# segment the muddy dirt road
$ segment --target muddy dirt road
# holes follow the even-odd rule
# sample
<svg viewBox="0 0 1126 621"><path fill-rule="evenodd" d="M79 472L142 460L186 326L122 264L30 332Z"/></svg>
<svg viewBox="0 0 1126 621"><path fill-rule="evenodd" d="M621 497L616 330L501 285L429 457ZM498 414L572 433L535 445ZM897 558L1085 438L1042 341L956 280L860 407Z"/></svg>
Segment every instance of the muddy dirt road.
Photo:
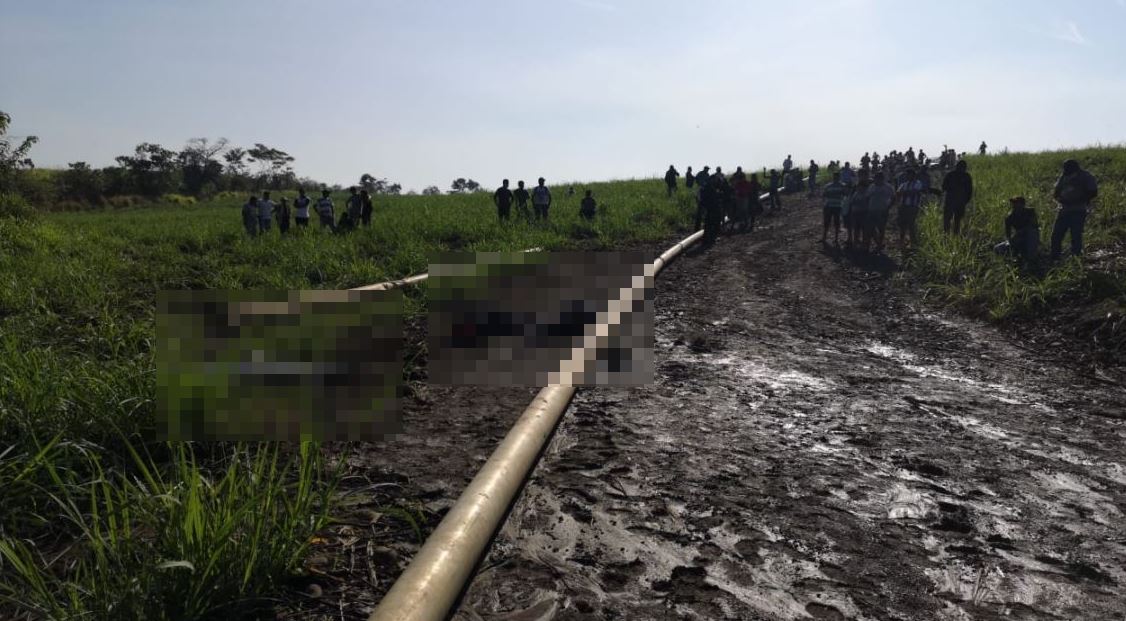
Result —
<svg viewBox="0 0 1126 621"><path fill-rule="evenodd" d="M817 243L820 210L805 205L749 235L728 238L706 253L679 259L657 280L657 383L640 389L582 389L462 602L458 619L1126 619L1126 390L1027 352L988 326L927 311L893 285L893 260L865 261Z"/></svg>
<svg viewBox="0 0 1126 621"><path fill-rule="evenodd" d="M1030 353L990 326L925 309L911 286L896 285L893 260L867 261L818 244L819 210L806 203L747 236L724 238L710 251L677 259L657 280L657 382L641 389L581 389L455 615L459 620L526 621L557 619L1126 619L1126 388L1072 369L1065 356ZM357 446L351 456L344 515L313 548L308 585L278 613L283 618L364 619L419 546L410 522L385 509L400 504L417 505L424 530L434 526L534 395L536 390L421 387L408 404L403 434L384 443Z"/></svg>

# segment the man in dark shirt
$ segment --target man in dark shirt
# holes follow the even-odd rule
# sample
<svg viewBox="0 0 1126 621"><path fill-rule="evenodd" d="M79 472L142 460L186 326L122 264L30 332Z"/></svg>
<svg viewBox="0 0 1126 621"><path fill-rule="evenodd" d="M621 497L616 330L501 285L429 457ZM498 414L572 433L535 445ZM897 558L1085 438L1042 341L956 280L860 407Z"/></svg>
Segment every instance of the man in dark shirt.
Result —
<svg viewBox="0 0 1126 621"><path fill-rule="evenodd" d="M1082 240L1086 218L1089 212L1091 203L1098 195L1097 181L1090 173L1082 169L1076 160L1070 159L1063 163L1063 173L1054 186L1053 195L1059 205L1051 239L1051 254L1053 261L1060 258L1063 238L1070 232L1072 256L1078 256L1082 254L1083 247Z"/></svg>
<svg viewBox="0 0 1126 621"><path fill-rule="evenodd" d="M700 192L697 219L698 222L702 217L704 225L704 234L702 242L706 246L713 244L718 237L723 217L723 206L719 189L712 182L700 187Z"/></svg>
<svg viewBox="0 0 1126 621"><path fill-rule="evenodd" d="M595 199L593 199L591 190L586 190L584 197L581 201L580 208L580 216L588 221L592 221L595 217L597 209Z"/></svg>
<svg viewBox="0 0 1126 621"><path fill-rule="evenodd" d="M664 178L667 188L667 195L670 197L677 191L677 180L679 176L679 172L671 164L666 173Z"/></svg>
<svg viewBox="0 0 1126 621"><path fill-rule="evenodd" d="M943 226L944 232L950 233L952 223L954 235L960 234L962 220L965 214L967 204L972 199L973 191L972 177L968 174L966 160L959 160L953 171L945 175L942 184L942 192L944 196Z"/></svg>
<svg viewBox="0 0 1126 621"><path fill-rule="evenodd" d="M1023 259L1030 259L1035 257L1037 253L1040 233L1037 215L1035 210L1027 207L1026 200L1023 196L1010 198L1011 211L1004 221L1005 235L1008 241L1009 249L1013 256Z"/></svg>
<svg viewBox="0 0 1126 621"><path fill-rule="evenodd" d="M771 213L782 206L779 194L781 179L777 171L773 169L769 172L768 197Z"/></svg>
<svg viewBox="0 0 1126 621"><path fill-rule="evenodd" d="M510 214L511 206L513 199L513 194L509 189L509 179L504 179L501 186L495 191L493 199L498 211L498 220L503 221L508 220Z"/></svg>
<svg viewBox="0 0 1126 621"><path fill-rule="evenodd" d="M524 180L519 180L517 189L512 193L516 203L516 208L519 216L529 223L532 217L528 204L530 197L530 193L526 190Z"/></svg>
<svg viewBox="0 0 1126 621"><path fill-rule="evenodd" d="M360 218L362 225L366 227L370 225L373 212L373 203L369 190L365 189L360 192L361 207Z"/></svg>

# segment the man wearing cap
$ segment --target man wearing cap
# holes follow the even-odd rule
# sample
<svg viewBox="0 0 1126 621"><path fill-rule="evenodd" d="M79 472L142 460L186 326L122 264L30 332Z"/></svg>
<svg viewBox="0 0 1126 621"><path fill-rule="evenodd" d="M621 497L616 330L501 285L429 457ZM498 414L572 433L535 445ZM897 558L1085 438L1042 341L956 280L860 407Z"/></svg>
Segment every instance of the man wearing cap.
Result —
<svg viewBox="0 0 1126 621"><path fill-rule="evenodd" d="M1072 256L1082 255L1082 240L1085 221L1090 209L1091 201L1098 196L1097 182L1093 175L1082 169L1076 160L1068 159L1063 164L1063 173L1054 186L1053 195L1059 206L1051 238L1051 256L1053 260L1060 259L1063 237L1070 233Z"/></svg>

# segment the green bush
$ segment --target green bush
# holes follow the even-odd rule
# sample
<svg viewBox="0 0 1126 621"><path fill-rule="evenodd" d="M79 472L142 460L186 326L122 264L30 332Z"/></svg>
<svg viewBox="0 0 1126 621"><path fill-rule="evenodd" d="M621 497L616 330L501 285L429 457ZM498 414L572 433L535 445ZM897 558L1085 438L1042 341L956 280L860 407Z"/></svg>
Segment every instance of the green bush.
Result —
<svg viewBox="0 0 1126 621"><path fill-rule="evenodd" d="M0 218L23 219L25 220L34 218L37 214L36 210L20 195L12 193L0 193Z"/></svg>

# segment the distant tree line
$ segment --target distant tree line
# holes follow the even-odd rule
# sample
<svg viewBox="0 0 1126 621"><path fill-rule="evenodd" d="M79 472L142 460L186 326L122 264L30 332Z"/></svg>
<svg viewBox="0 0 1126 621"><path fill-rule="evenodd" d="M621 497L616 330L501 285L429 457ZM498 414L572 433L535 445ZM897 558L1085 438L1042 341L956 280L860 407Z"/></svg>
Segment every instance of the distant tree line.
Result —
<svg viewBox="0 0 1126 621"><path fill-rule="evenodd" d="M325 187L340 190L340 186L325 186L313 179L298 177L293 168L294 157L279 148L257 143L250 147L233 146L227 139L192 138L179 150L168 149L159 144L146 142L137 145L132 152L115 157L115 165L97 168L83 161L71 162L64 170L36 170L28 152L38 139L34 136L11 137L6 133L12 118L0 110L0 191L15 191L33 204L76 208L87 205L116 204L115 197L136 197L154 199L173 194L202 198L226 191L243 192L267 189L280 190L304 186L311 189ZM402 193L402 185L370 174L363 174L357 185L373 194L397 195ZM474 179L458 178L451 183L449 194L478 192L483 188ZM442 194L437 186L428 186L420 193L429 196Z"/></svg>

